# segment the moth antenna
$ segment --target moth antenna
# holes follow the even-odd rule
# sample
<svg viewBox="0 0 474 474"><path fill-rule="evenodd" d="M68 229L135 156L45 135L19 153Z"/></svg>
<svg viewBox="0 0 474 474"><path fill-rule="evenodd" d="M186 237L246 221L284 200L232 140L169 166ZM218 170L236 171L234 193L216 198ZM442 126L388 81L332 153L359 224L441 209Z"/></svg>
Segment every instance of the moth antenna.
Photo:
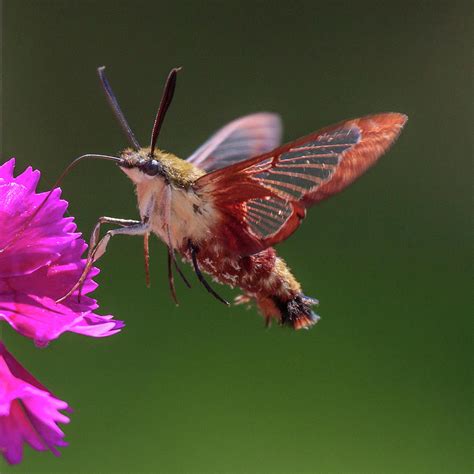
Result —
<svg viewBox="0 0 474 474"><path fill-rule="evenodd" d="M157 139L159 135L165 116L170 105L172 101L176 85L177 74L181 69L181 67L171 69L166 82L163 91L160 103L155 119L152 131L150 146L150 156L153 156L156 144Z"/></svg>
<svg viewBox="0 0 474 474"><path fill-rule="evenodd" d="M42 209L45 205L56 188L60 185L62 181L77 164L84 160L91 159L99 159L118 162L116 163L122 163L123 159L114 156L94 154L86 154L77 158L70 163L56 180L48 194L31 216L27 219L19 230L8 244L0 249L0 253L1 253L8 249L20 237Z"/></svg>
<svg viewBox="0 0 474 474"><path fill-rule="evenodd" d="M141 148L125 117L119 105L115 95L112 89L105 73L105 66L102 66L97 69L97 71L100 81L108 102L113 112L130 144L135 150L139 150Z"/></svg>

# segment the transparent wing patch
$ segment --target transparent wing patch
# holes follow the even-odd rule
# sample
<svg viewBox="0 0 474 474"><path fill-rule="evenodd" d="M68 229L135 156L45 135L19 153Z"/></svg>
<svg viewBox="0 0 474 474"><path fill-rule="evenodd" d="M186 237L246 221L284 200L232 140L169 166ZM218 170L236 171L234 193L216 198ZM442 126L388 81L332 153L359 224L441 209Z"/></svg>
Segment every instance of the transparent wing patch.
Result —
<svg viewBox="0 0 474 474"><path fill-rule="evenodd" d="M237 119L225 126L217 132L186 160L206 171L210 172L273 150L280 144L282 129L281 120L278 115L270 113L257 113Z"/></svg>

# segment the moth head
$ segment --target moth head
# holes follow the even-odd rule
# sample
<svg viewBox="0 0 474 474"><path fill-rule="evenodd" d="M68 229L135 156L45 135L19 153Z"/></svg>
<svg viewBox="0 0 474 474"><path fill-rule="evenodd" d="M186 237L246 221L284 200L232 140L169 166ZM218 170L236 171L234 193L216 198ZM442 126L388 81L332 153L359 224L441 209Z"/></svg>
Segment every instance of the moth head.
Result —
<svg viewBox="0 0 474 474"><path fill-rule="evenodd" d="M149 148L136 150L129 148L120 153L122 161L118 166L137 184L148 180L157 179L163 179L168 180L168 175L161 160L161 154L159 150L154 151L152 156Z"/></svg>

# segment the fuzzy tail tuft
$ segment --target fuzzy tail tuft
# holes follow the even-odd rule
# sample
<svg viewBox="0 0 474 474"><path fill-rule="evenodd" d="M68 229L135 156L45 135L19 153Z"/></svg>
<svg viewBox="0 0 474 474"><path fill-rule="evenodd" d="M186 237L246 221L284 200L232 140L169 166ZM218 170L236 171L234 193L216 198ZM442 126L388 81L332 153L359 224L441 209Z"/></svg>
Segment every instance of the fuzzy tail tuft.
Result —
<svg viewBox="0 0 474 474"><path fill-rule="evenodd" d="M281 317L280 321L282 325L288 325L292 327L296 330L301 329L308 329L319 321L320 317L312 311L311 306L319 304L317 300L306 296L300 292L297 296L290 300L285 302L279 301L277 303L281 313Z"/></svg>

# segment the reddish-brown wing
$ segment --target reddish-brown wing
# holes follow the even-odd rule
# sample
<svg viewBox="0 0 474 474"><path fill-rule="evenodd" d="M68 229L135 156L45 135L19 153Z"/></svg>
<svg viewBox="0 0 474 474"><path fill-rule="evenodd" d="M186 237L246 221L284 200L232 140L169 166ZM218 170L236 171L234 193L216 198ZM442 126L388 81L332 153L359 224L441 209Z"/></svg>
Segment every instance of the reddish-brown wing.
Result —
<svg viewBox="0 0 474 474"><path fill-rule="evenodd" d="M394 113L385 113L347 121L331 126L282 146L268 153L207 174L196 182L196 192L209 197L222 217L219 233L229 251L243 255L255 253L284 240L296 230L310 205L339 192L360 176L365 171L384 153L398 136L407 119L405 115Z"/></svg>

